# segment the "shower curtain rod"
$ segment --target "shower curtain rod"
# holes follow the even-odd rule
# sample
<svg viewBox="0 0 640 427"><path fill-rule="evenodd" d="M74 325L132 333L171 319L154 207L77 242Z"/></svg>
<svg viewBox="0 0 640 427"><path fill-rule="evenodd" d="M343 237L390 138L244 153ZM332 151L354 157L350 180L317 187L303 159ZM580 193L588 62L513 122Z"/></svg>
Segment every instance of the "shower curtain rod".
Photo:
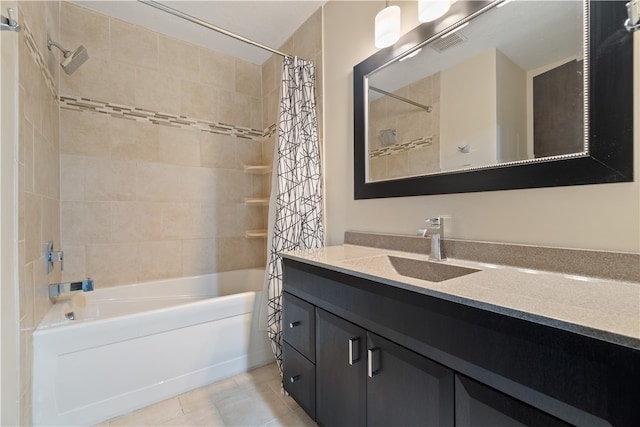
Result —
<svg viewBox="0 0 640 427"><path fill-rule="evenodd" d="M382 94L410 104L425 110L425 111L430 112L432 111L433 107L430 105L427 106L416 102L406 98L384 90L378 88L373 86L369 85L369 89Z"/></svg>
<svg viewBox="0 0 640 427"><path fill-rule="evenodd" d="M137 0L140 2L158 9L175 16L189 21L222 34L226 35L235 39L255 46L286 58L294 58L293 56L279 51L252 40L236 34L195 17L175 9L152 0Z"/></svg>

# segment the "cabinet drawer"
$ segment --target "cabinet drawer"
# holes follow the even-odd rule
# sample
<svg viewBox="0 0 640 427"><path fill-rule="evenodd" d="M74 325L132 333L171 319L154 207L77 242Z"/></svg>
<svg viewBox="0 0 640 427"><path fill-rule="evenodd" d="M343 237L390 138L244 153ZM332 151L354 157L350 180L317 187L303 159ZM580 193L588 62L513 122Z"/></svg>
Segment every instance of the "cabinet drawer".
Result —
<svg viewBox="0 0 640 427"><path fill-rule="evenodd" d="M309 415L312 419L316 420L315 405L315 365L308 360L284 341L283 346L283 387Z"/></svg>
<svg viewBox="0 0 640 427"><path fill-rule="evenodd" d="M312 362L315 362L315 315L314 306L294 296L284 292L283 295L283 308L282 312L283 330L283 339L290 345Z"/></svg>

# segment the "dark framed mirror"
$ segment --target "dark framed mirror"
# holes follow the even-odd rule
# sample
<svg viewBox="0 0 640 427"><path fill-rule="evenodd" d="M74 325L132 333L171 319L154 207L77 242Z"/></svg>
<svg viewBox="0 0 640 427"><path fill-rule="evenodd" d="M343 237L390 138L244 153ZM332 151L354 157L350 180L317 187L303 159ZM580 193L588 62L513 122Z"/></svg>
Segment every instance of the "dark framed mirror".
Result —
<svg viewBox="0 0 640 427"><path fill-rule="evenodd" d="M456 193L623 182L633 181L633 36L623 26L626 16L625 1L497 1L458 1L452 4L450 11L437 21L420 25L390 47L379 51L354 67L354 174L356 199Z"/></svg>

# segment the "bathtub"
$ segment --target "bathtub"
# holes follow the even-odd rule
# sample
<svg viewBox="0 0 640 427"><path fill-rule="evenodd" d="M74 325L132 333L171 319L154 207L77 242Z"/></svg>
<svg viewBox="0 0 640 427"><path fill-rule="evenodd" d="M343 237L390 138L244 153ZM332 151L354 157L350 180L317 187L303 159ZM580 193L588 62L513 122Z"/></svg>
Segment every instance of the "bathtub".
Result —
<svg viewBox="0 0 640 427"><path fill-rule="evenodd" d="M272 362L274 358L265 331L258 331L258 306L261 302L264 270L249 269L207 275L158 281L100 289L100 283L95 284L97 290L85 293L86 305L83 309L69 301L54 304L33 335L33 425L92 425L182 393ZM74 320L67 319L65 315L73 311Z"/></svg>

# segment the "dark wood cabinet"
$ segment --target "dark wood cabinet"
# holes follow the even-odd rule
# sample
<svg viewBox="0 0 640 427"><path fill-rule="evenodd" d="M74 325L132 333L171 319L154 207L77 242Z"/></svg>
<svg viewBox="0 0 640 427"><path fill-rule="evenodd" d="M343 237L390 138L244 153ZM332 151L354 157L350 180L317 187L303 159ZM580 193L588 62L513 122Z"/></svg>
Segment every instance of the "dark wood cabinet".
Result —
<svg viewBox="0 0 640 427"><path fill-rule="evenodd" d="M321 309L316 310L316 373L317 377L316 392L316 420L320 426L337 426L354 427L366 425L366 331L348 322Z"/></svg>
<svg viewBox="0 0 640 427"><path fill-rule="evenodd" d="M461 375L456 375L455 382L455 408L456 420L455 425L459 427L476 426L498 426L513 427L530 426L553 427L566 427L570 425L544 412L478 382Z"/></svg>
<svg viewBox="0 0 640 427"><path fill-rule="evenodd" d="M453 426L453 371L396 344L321 309L317 309L316 326L317 422L323 426L448 426Z"/></svg>
<svg viewBox="0 0 640 427"><path fill-rule="evenodd" d="M283 296L283 313L282 317L283 329L283 347L282 351L283 363L283 387L315 421L316 415L316 381L315 354L315 307L307 302L285 292Z"/></svg>
<svg viewBox="0 0 640 427"><path fill-rule="evenodd" d="M447 368L373 333L367 333L368 365L367 386L367 426L401 426L405 427L418 426L454 426L454 372Z"/></svg>
<svg viewBox="0 0 640 427"><path fill-rule="evenodd" d="M402 289L284 257L285 319L301 307L308 317L307 327L314 323L315 329L298 329L299 341L304 342L313 337L315 363L302 356L313 369L315 382L308 380L310 389L303 393L284 386L321 426L489 425L494 426L529 425L640 425L640 412L636 409L640 396L640 351L558 328ZM289 372L289 354L300 349L290 347L290 333L284 324L285 372Z"/></svg>

